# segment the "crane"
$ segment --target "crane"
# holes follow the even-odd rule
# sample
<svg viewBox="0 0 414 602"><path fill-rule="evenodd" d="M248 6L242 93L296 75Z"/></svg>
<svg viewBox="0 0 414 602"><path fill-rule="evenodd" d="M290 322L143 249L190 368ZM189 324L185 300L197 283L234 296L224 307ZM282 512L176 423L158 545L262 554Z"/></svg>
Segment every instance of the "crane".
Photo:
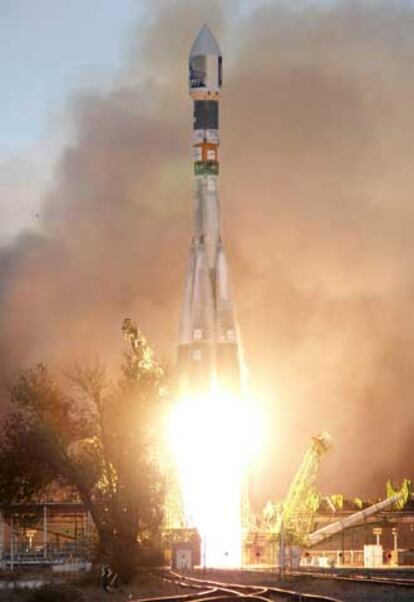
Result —
<svg viewBox="0 0 414 602"><path fill-rule="evenodd" d="M284 501L282 510L277 517L276 526L276 532L280 533L283 525L284 530L295 534L299 540L304 538L311 530L313 517L319 506L319 496L316 490L315 485L321 459L329 449L331 444L331 436L328 432L324 432L318 436L312 438L311 444L290 486L286 497Z"/></svg>

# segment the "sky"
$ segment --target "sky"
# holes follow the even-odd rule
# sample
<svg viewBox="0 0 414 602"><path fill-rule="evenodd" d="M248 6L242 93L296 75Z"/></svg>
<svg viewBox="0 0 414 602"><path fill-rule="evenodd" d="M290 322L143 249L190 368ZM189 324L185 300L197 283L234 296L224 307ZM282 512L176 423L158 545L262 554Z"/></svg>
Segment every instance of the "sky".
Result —
<svg viewBox="0 0 414 602"><path fill-rule="evenodd" d="M125 59L130 32L136 22L145 19L145 4L139 0L72 0L68 2L56 0L0 0L0 72L2 76L0 82L0 156L17 153L38 142L50 134L50 119L64 106L66 97L74 88L108 83L122 66ZM270 3L265 0L242 1L238 3L238 12L242 13L251 10L257 5ZM290 3L299 6L319 3L302 1Z"/></svg>
<svg viewBox="0 0 414 602"><path fill-rule="evenodd" d="M95 0L91 1L73 0L67 2L60 0L0 0L0 200L0 241L6 242L24 227L35 227L42 196L50 181L52 167L62 142L68 136L65 109L67 100L74 91L83 88L108 86L122 65L127 51L129 32L143 12L139 0Z"/></svg>
<svg viewBox="0 0 414 602"><path fill-rule="evenodd" d="M64 103L66 96L74 86L87 85L90 77L94 84L99 75L105 80L110 78L122 63L128 30L139 16L139 2L135 0L121 0L115 3L110 0L97 0L90 2L75 0L68 2L52 0L0 0L0 41L2 49L0 57L1 82L0 109L2 116L0 127L1 153L17 151L39 140L47 132L49 115Z"/></svg>
<svg viewBox="0 0 414 602"><path fill-rule="evenodd" d="M273 438L262 480L281 491L300 461L312 435L328 429L333 435L335 449L324 466L324 488L356 495L380 495L387 477L412 476L412 442L414 375L413 179L412 146L414 87L414 10L411 2L293 2L221 0L96 1L0 1L1 44L0 145L0 367L2 375L39 360L57 366L78 358L115 355L123 345L118 330L124 316L135 318L162 358L174 354L188 245L191 238L191 106L187 91L187 54L199 26L208 19L224 53L224 85L221 103L220 191L224 235L246 360L257 392L270 401Z"/></svg>
<svg viewBox="0 0 414 602"><path fill-rule="evenodd" d="M70 135L67 117L67 105L72 95L81 89L106 89L125 67L135 27L149 19L148 3L141 0L72 0L68 2L58 0L0 0L0 197L0 244L8 242L24 228L35 229L44 193L50 185L53 166L61 148ZM234 4L238 13L242 14L267 1L256 0L241 1Z"/></svg>

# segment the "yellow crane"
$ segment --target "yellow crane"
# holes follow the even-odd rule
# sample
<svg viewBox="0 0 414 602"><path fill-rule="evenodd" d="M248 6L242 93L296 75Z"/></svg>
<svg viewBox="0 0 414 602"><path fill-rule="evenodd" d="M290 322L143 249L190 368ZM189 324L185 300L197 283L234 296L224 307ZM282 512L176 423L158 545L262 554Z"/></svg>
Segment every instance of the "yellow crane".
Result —
<svg viewBox="0 0 414 602"><path fill-rule="evenodd" d="M295 536L299 541L311 532L313 517L319 506L319 495L315 485L321 459L329 449L331 444L331 437L328 432L324 432L318 436L312 438L311 444L290 486L286 497L283 503L283 507L277 518L276 525L276 532L280 533L282 528L287 532Z"/></svg>

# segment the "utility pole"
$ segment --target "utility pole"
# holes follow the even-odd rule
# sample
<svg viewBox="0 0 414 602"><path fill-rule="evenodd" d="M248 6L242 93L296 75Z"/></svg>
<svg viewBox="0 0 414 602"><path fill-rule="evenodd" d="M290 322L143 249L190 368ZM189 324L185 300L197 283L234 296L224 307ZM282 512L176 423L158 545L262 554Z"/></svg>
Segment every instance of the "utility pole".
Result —
<svg viewBox="0 0 414 602"><path fill-rule="evenodd" d="M48 548L48 526L47 507L45 504L43 507L43 556L44 560L47 560L48 551L47 546Z"/></svg>
<svg viewBox="0 0 414 602"><path fill-rule="evenodd" d="M378 527L379 528L373 528L373 531L372 531L376 538L376 546L379 546L380 544L380 537L382 533L382 528Z"/></svg>
<svg viewBox="0 0 414 602"><path fill-rule="evenodd" d="M0 511L0 567L2 564L4 559L4 555L5 549L4 551L5 545L5 523L3 515L2 515Z"/></svg>
<svg viewBox="0 0 414 602"><path fill-rule="evenodd" d="M284 517L282 516L280 527L280 535L279 556L280 578L282 581L285 577L286 567L286 551L285 532L285 528Z"/></svg>
<svg viewBox="0 0 414 602"><path fill-rule="evenodd" d="M392 527L393 543L393 564L398 567L398 529L394 527L393 529Z"/></svg>
<svg viewBox="0 0 414 602"><path fill-rule="evenodd" d="M12 572L14 570L15 544L15 540L14 521L12 516L10 523L10 568Z"/></svg>

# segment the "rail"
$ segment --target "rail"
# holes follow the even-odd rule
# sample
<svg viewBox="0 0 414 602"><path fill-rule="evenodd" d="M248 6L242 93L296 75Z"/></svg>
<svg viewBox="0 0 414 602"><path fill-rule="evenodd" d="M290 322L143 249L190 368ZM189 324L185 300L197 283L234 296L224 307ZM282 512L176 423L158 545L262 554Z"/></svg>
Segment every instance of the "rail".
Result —
<svg viewBox="0 0 414 602"><path fill-rule="evenodd" d="M197 602L228 602L236 600L240 602L240 599L248 599L247 602L274 602L277 600L295 600L303 602L344 602L340 599L317 594L305 593L289 589L257 585L222 582L192 577L171 571L158 576L167 581L171 581L181 587L187 587L202 590L197 593L185 594L181 596L171 596L156 598L137 598L134 602L172 602L177 599L182 600L197 600Z"/></svg>
<svg viewBox="0 0 414 602"><path fill-rule="evenodd" d="M331 573L311 571L291 571L290 569L289 574L300 576L308 576L320 579L343 581L372 584L397 586L396 587L414 588L414 579L408 579L393 577L384 577L358 574L348 575L343 575L336 573Z"/></svg>

